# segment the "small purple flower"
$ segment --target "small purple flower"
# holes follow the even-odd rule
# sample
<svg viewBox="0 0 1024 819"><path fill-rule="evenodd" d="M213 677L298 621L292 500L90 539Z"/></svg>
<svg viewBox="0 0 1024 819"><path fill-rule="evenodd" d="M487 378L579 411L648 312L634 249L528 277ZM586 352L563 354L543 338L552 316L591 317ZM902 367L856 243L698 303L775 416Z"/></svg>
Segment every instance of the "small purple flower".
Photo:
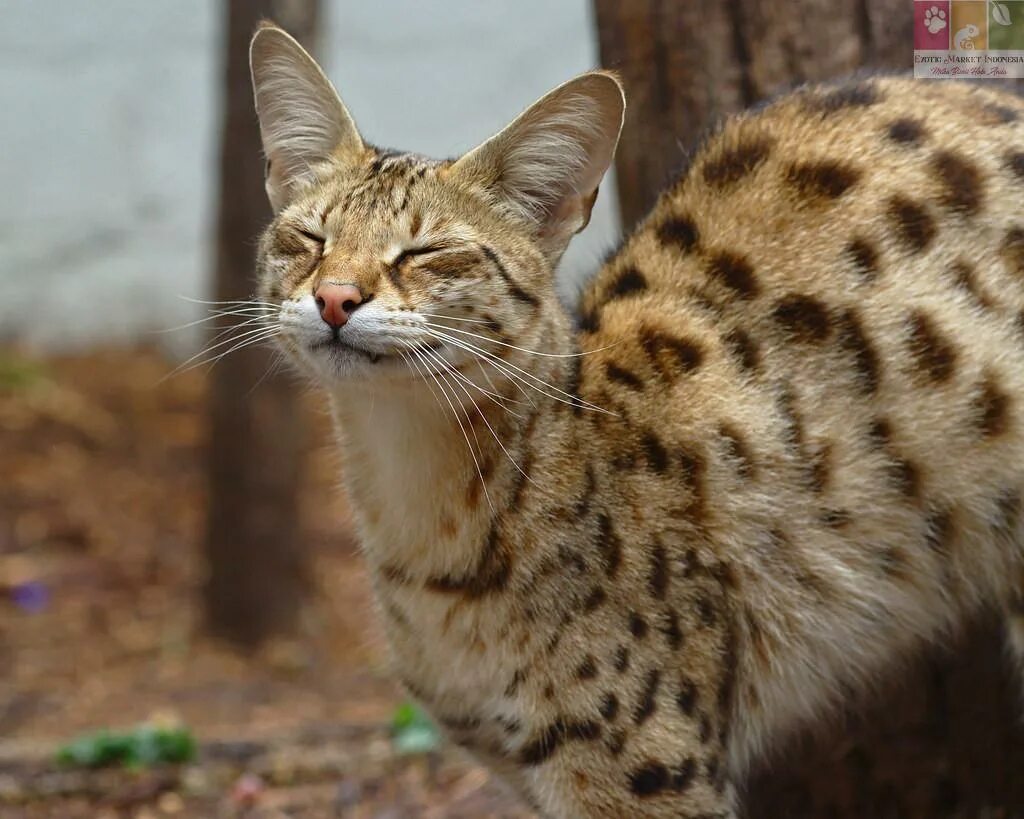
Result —
<svg viewBox="0 0 1024 819"><path fill-rule="evenodd" d="M50 600L50 591L46 584L41 581L28 581L14 586L10 593L14 603L25 612L33 614L38 613L46 609Z"/></svg>

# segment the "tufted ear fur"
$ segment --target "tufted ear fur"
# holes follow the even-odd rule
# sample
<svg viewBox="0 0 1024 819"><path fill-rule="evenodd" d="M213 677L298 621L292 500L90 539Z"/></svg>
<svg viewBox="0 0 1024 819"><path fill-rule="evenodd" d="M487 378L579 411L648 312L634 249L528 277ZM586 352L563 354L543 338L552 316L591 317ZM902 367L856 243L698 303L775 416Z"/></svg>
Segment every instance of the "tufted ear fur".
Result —
<svg viewBox="0 0 1024 819"><path fill-rule="evenodd" d="M280 211L291 199L296 190L311 179L316 165L342 153L361 151L363 143L352 119L331 83L309 53L292 37L276 25L264 22L255 34L250 44L250 64L256 108L267 166L266 189L274 212Z"/></svg>
<svg viewBox="0 0 1024 819"><path fill-rule="evenodd" d="M599 183L612 160L623 122L625 101L621 84L611 73L591 72L569 81L540 99L503 130L457 161L451 171L487 190L498 205L529 225L554 265L558 261L572 236L587 225L597 193Z"/></svg>

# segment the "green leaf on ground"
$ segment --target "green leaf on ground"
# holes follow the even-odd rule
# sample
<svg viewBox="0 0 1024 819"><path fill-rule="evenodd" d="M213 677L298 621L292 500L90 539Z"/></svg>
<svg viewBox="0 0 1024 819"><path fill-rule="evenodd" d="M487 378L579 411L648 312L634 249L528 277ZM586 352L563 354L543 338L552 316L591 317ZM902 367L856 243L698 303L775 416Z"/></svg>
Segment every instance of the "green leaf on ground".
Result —
<svg viewBox="0 0 1024 819"><path fill-rule="evenodd" d="M65 766L93 768L116 765L131 767L145 767L163 763L178 763L190 761L195 757L196 743L189 730L182 727L169 728L143 724L128 732L97 731L80 737L59 749L57 753L57 762Z"/></svg>
<svg viewBox="0 0 1024 819"><path fill-rule="evenodd" d="M430 719L414 704L406 702L397 707L392 718L392 743L396 752L403 755L424 754L435 751L439 748L441 739L438 730Z"/></svg>

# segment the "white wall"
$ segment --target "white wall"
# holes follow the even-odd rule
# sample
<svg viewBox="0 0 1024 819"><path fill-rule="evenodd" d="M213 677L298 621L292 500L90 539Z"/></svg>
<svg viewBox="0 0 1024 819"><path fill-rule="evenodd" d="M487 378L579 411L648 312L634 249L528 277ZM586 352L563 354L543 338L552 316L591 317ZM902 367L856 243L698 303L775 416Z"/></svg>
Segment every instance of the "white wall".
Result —
<svg viewBox="0 0 1024 819"><path fill-rule="evenodd" d="M179 297L206 297L211 257L210 231L214 205L221 69L221 4L215 0L130 1L18 0L5 3L0 34L0 341L15 339L39 346L70 348L135 340L171 345L183 353L200 339L194 330L167 335L154 332L196 318L199 308ZM587 0L477 0L354 2L325 2L324 64L369 141L437 156L454 156L490 135L546 90L597 63ZM617 232L612 186L605 184L590 227L574 244L562 267L565 275L592 269Z"/></svg>

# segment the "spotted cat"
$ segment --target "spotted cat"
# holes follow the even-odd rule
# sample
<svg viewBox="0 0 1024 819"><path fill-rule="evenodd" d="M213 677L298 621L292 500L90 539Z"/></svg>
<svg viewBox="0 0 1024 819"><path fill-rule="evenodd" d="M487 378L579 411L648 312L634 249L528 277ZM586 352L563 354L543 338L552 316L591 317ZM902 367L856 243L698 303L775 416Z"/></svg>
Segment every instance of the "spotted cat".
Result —
<svg viewBox="0 0 1024 819"><path fill-rule="evenodd" d="M323 72L286 33L269 25L256 33L250 57L275 217L259 245L260 294L286 351L328 393L351 500L400 679L450 736L503 776L540 814L550 817L734 817L746 770L773 742L821 715L841 694L989 605L1005 609L1014 648L1023 650L1021 493L1024 486L1024 122L1019 100L979 86L883 78L799 90L751 113L729 119L694 155L688 169L587 286L575 319L556 298L553 272L571 236L584 226L617 142L625 108L621 87L610 73L587 73L553 90L497 135L459 159L439 161L374 147L363 139Z"/></svg>

